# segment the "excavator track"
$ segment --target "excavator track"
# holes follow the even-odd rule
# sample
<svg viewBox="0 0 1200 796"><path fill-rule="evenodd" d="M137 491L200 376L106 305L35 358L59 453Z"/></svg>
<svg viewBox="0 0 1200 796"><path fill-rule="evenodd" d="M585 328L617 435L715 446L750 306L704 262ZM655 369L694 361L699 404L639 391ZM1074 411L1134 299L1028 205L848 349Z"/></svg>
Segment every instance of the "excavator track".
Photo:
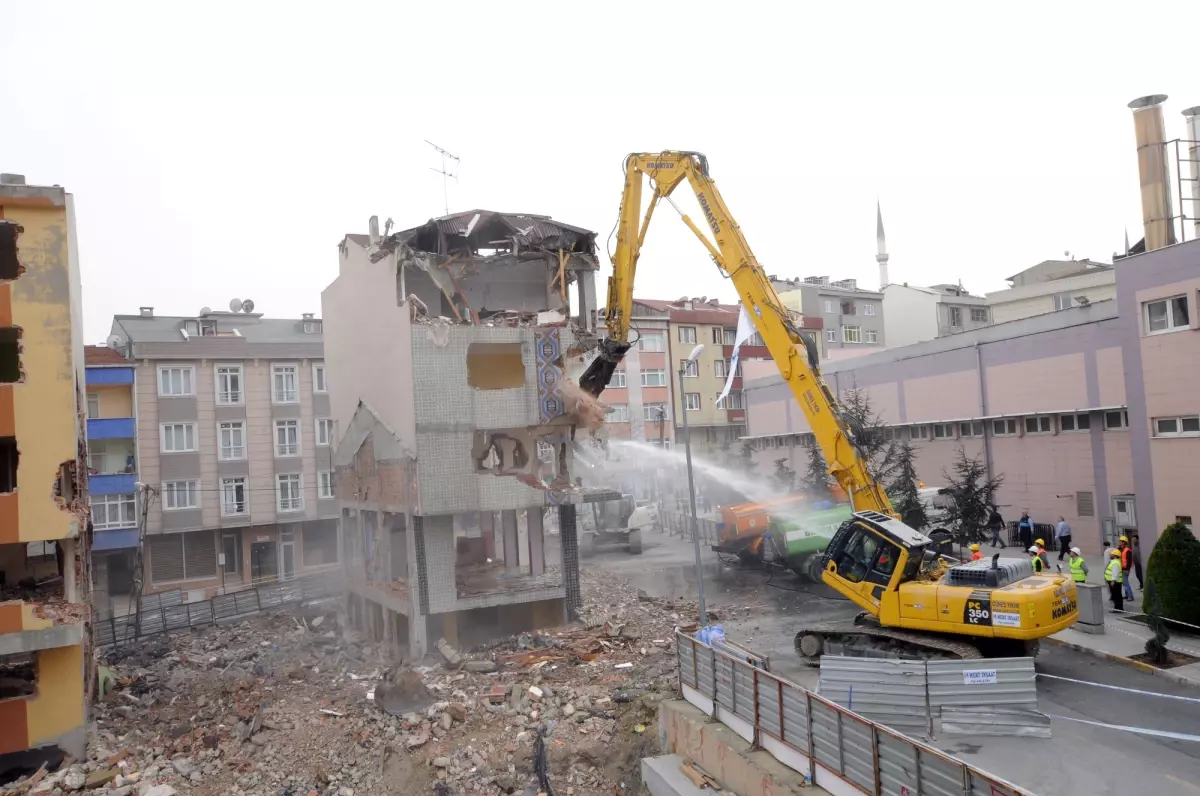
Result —
<svg viewBox="0 0 1200 796"><path fill-rule="evenodd" d="M971 660L985 657L984 651L972 643L941 635L885 628L872 621L863 614L857 620L825 623L809 626L799 631L795 638L795 650L806 664L818 666L822 654L846 655L852 657L886 658L906 660Z"/></svg>

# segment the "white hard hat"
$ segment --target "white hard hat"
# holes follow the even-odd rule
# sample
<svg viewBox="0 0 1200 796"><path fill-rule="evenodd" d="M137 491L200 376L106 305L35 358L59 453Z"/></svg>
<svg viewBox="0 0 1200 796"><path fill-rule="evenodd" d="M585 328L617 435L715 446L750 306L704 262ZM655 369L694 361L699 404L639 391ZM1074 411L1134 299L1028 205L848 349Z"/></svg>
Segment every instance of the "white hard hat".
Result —
<svg viewBox="0 0 1200 796"><path fill-rule="evenodd" d="M1035 546L1031 546L1028 550L1027 552L1032 553L1038 553L1038 548Z"/></svg>
<svg viewBox="0 0 1200 796"><path fill-rule="evenodd" d="M1081 552L1080 548L1076 547L1071 547L1070 552L1076 555L1081 555Z"/></svg>

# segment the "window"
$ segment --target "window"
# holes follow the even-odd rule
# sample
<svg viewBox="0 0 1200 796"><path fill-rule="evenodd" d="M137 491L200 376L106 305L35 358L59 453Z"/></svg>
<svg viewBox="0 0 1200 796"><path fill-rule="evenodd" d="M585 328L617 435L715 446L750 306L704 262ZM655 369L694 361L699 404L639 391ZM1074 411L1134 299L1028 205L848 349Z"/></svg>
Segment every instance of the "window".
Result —
<svg viewBox="0 0 1200 796"><path fill-rule="evenodd" d="M667 386L666 369L648 369L640 371L641 387L663 387Z"/></svg>
<svg viewBox="0 0 1200 796"><path fill-rule="evenodd" d="M852 301L841 301L841 313L844 315L856 315L856 304Z"/></svg>
<svg viewBox="0 0 1200 796"><path fill-rule="evenodd" d="M192 452L197 451L194 424L188 423L161 424L161 451L165 453Z"/></svg>
<svg viewBox="0 0 1200 796"><path fill-rule="evenodd" d="M869 302L863 304L863 314L865 315L872 316L876 314L876 309L874 304Z"/></svg>
<svg viewBox="0 0 1200 796"><path fill-rule="evenodd" d="M1184 416L1180 417L1158 418L1153 419L1154 436L1159 437L1182 436L1200 436L1200 416Z"/></svg>
<svg viewBox="0 0 1200 796"><path fill-rule="evenodd" d="M746 340L745 345L748 347L764 347L765 344L761 335L759 332L755 332Z"/></svg>
<svg viewBox="0 0 1200 796"><path fill-rule="evenodd" d="M135 494L91 495L90 500L93 530L103 530L132 527L137 525Z"/></svg>
<svg viewBox="0 0 1200 796"><path fill-rule="evenodd" d="M825 337L827 342L837 342L837 330L832 328L825 330Z"/></svg>
<svg viewBox="0 0 1200 796"><path fill-rule="evenodd" d="M860 326L844 326L842 330L843 332L843 341L849 343L860 343L862 342Z"/></svg>
<svg viewBox="0 0 1200 796"><path fill-rule="evenodd" d="M984 436L984 425L983 421L971 421L959 423L959 436L963 438L976 438Z"/></svg>
<svg viewBox="0 0 1200 796"><path fill-rule="evenodd" d="M1070 292L1056 294L1052 297L1054 310L1059 311L1068 309L1073 306L1073 299Z"/></svg>
<svg viewBox="0 0 1200 796"><path fill-rule="evenodd" d="M917 426L912 426L912 432L911 437L915 440L928 440L930 437L930 427L926 425L919 425Z"/></svg>
<svg viewBox="0 0 1200 796"><path fill-rule="evenodd" d="M953 424L942 423L932 425L932 435L934 439L954 439L954 429Z"/></svg>
<svg viewBox="0 0 1200 796"><path fill-rule="evenodd" d="M1003 419L997 419L992 421L992 432L993 436L1014 436L1018 434L1018 421L1014 418L1005 418Z"/></svg>
<svg viewBox="0 0 1200 796"><path fill-rule="evenodd" d="M1073 432L1086 431L1090 430L1090 416L1087 412L1086 413L1072 414L1060 415L1059 420L1059 427L1061 432Z"/></svg>
<svg viewBox="0 0 1200 796"><path fill-rule="evenodd" d="M1186 296L1178 296L1172 298L1144 303L1144 310L1147 334L1155 334L1174 331L1189 328L1189 316Z"/></svg>
<svg viewBox="0 0 1200 796"><path fill-rule="evenodd" d="M651 352L662 352L666 350L665 338L664 334L657 332L641 334L638 340L638 347L640 351Z"/></svg>
<svg viewBox="0 0 1200 796"><path fill-rule="evenodd" d="M1078 491L1076 495L1077 508L1076 513L1078 517L1095 517L1094 497L1093 493L1089 491Z"/></svg>
<svg viewBox="0 0 1200 796"><path fill-rule="evenodd" d="M691 326L680 326L678 329L678 338L681 343L696 343L696 328Z"/></svg>
<svg viewBox="0 0 1200 796"><path fill-rule="evenodd" d="M179 396L189 396L194 394L193 368L189 367L160 367L158 371L159 377L159 395L164 397Z"/></svg>
<svg viewBox="0 0 1200 796"><path fill-rule="evenodd" d="M199 326L199 322L195 320L186 320L183 326L183 330L186 335L199 335L200 331Z"/></svg>
<svg viewBox="0 0 1200 796"><path fill-rule="evenodd" d="M699 393L685 393L683 397L684 408L688 411L698 411L701 407L701 398Z"/></svg>
<svg viewBox="0 0 1200 796"><path fill-rule="evenodd" d="M314 320L305 320L303 323L303 333L308 334L317 334L322 332L322 321Z"/></svg>
<svg viewBox="0 0 1200 796"><path fill-rule="evenodd" d="M611 411L607 414L606 419L609 422L629 422L630 418L629 409L627 404L614 404L609 406Z"/></svg>
<svg viewBox="0 0 1200 796"><path fill-rule="evenodd" d="M727 376L728 368L728 360L717 360L714 364L714 375L718 378L724 378Z"/></svg>
<svg viewBox="0 0 1200 796"><path fill-rule="evenodd" d="M162 489L162 508L167 511L199 508L198 482L193 480L164 482Z"/></svg>
<svg viewBox="0 0 1200 796"><path fill-rule="evenodd" d="M665 403L649 403L643 405L643 414L644 420L648 421L657 422L661 421L666 422L670 416Z"/></svg>
<svg viewBox="0 0 1200 796"><path fill-rule="evenodd" d="M314 393L327 393L327 387L326 367L324 363L316 363L312 365L313 381L313 389Z"/></svg>
<svg viewBox="0 0 1200 796"><path fill-rule="evenodd" d="M683 372L684 378L697 378L699 374L699 363L695 360L680 360L680 368Z"/></svg>
<svg viewBox="0 0 1200 796"><path fill-rule="evenodd" d="M1192 515L1176 515L1175 521L1184 525L1189 529L1193 528Z"/></svg>
<svg viewBox="0 0 1200 796"><path fill-rule="evenodd" d="M730 329L723 329L722 345L732 346L736 344L736 330Z"/></svg>
<svg viewBox="0 0 1200 796"><path fill-rule="evenodd" d="M87 417L90 419L96 419L100 417L99 400L99 395L96 393L87 393Z"/></svg>
<svg viewBox="0 0 1200 796"><path fill-rule="evenodd" d="M227 532L222 535L222 552L224 556L224 560L223 569L226 574L236 574L240 572L241 554L241 541L240 532Z"/></svg>
<svg viewBox="0 0 1200 796"><path fill-rule="evenodd" d="M218 441L219 445L218 456L219 461L234 461L246 459L245 428L245 421L218 422Z"/></svg>
<svg viewBox="0 0 1200 796"><path fill-rule="evenodd" d="M318 487L318 499L330 499L334 497L333 483L331 471L326 470L324 471L319 471L317 475Z"/></svg>
<svg viewBox="0 0 1200 796"><path fill-rule="evenodd" d="M221 516L235 516L247 514L247 479L243 477L230 477L221 479Z"/></svg>
<svg viewBox="0 0 1200 796"><path fill-rule="evenodd" d="M625 388L627 385L626 378L628 377L624 368L614 370L609 382L607 386L611 388Z"/></svg>
<svg viewBox="0 0 1200 796"><path fill-rule="evenodd" d="M240 405L243 401L243 370L241 365L217 365L216 370L216 403L222 405Z"/></svg>
<svg viewBox="0 0 1200 796"><path fill-rule="evenodd" d="M735 410L741 410L745 408L744 405L743 393L739 391L731 391L726 397L722 405L724 409Z"/></svg>
<svg viewBox="0 0 1200 796"><path fill-rule="evenodd" d="M1035 417L1028 417L1024 418L1024 422L1025 434L1029 435L1038 434L1047 434L1052 432L1051 418L1048 416L1037 416Z"/></svg>
<svg viewBox="0 0 1200 796"><path fill-rule="evenodd" d="M300 455L299 420L275 420L275 456L280 457L293 457Z"/></svg>
<svg viewBox="0 0 1200 796"><path fill-rule="evenodd" d="M712 327L711 331L713 344L718 345L723 345L724 333L723 327Z"/></svg>
<svg viewBox="0 0 1200 796"><path fill-rule="evenodd" d="M150 555L151 581L156 584L189 580L209 579L217 576L217 557L214 533L210 531L196 531L187 533L151 535L147 539Z"/></svg>
<svg viewBox="0 0 1200 796"><path fill-rule="evenodd" d="M303 511L303 498L300 474L278 474L277 479L277 508L279 512Z"/></svg>
<svg viewBox="0 0 1200 796"><path fill-rule="evenodd" d="M972 322L979 323L986 323L988 319L987 309L983 307L974 307L970 309L970 318Z"/></svg>
<svg viewBox="0 0 1200 796"><path fill-rule="evenodd" d="M1114 410L1105 412L1105 430L1116 430L1123 429L1128 427L1128 416L1126 410Z"/></svg>
<svg viewBox="0 0 1200 796"><path fill-rule="evenodd" d="M962 327L962 312L960 307L948 307L948 312L949 326L953 329Z"/></svg>
<svg viewBox="0 0 1200 796"><path fill-rule="evenodd" d="M331 446L334 435L333 419L321 418L316 420L315 432L317 446Z"/></svg>
<svg viewBox="0 0 1200 796"><path fill-rule="evenodd" d="M907 439L906 428L904 427L890 427L883 430L884 439L888 441L903 441Z"/></svg>
<svg viewBox="0 0 1200 796"><path fill-rule="evenodd" d="M200 336L217 336L217 323L214 321L207 321L200 321L199 326Z"/></svg>
<svg viewBox="0 0 1200 796"><path fill-rule="evenodd" d="M272 399L274 403L295 403L299 401L298 390L298 370L296 365L281 365L277 364L272 366Z"/></svg>
<svg viewBox="0 0 1200 796"><path fill-rule="evenodd" d="M827 298L824 302L824 312L829 314L836 313L835 302Z"/></svg>
<svg viewBox="0 0 1200 796"><path fill-rule="evenodd" d="M878 344L878 334L877 330L870 329L865 331L865 342L871 344Z"/></svg>

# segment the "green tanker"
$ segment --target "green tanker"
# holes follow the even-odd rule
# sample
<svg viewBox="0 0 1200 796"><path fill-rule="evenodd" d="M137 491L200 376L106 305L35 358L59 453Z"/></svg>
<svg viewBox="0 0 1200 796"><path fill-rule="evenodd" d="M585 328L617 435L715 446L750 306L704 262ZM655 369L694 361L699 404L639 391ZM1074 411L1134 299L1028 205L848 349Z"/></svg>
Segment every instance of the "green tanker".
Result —
<svg viewBox="0 0 1200 796"><path fill-rule="evenodd" d="M851 518L852 508L847 504L840 504L827 509L809 512L799 515L772 515L765 541L769 559L777 562L799 575L820 581L821 556L828 542L843 522Z"/></svg>

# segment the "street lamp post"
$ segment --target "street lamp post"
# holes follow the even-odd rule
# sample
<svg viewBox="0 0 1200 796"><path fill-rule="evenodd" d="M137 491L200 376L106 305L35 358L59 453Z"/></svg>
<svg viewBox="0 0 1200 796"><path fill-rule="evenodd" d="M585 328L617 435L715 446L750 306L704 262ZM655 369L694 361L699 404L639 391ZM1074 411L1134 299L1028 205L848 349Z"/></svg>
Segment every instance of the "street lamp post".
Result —
<svg viewBox="0 0 1200 796"><path fill-rule="evenodd" d="M690 441L690 435L683 379L689 365L693 364L704 349L704 344L697 344L679 369L679 382L680 402L685 442L685 453L688 482L691 519L691 528L694 550L697 579L700 627L704 627L708 625L706 606L700 544L698 533L698 523Z"/></svg>

